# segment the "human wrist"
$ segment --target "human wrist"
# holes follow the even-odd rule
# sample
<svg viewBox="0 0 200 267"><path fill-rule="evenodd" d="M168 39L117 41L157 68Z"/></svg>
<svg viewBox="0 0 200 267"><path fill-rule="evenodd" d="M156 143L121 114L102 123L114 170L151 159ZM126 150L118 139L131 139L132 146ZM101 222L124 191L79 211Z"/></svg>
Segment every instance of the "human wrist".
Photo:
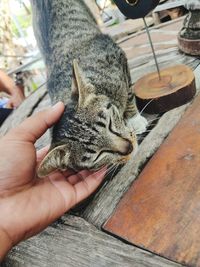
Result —
<svg viewBox="0 0 200 267"><path fill-rule="evenodd" d="M4 258L12 247L13 245L11 240L7 233L3 230L0 229L0 264Z"/></svg>

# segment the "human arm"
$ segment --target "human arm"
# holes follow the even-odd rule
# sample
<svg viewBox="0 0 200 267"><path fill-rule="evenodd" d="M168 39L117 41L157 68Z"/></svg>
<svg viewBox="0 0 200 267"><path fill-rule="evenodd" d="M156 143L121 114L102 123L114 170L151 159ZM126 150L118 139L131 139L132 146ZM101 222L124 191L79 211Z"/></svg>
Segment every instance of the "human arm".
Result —
<svg viewBox="0 0 200 267"><path fill-rule="evenodd" d="M106 170L103 169L96 173L85 170L75 174L70 171L62 172L56 172L48 176L43 179L39 179L36 174L36 170L38 163L44 156L47 151L43 150L37 153L34 146L35 141L50 127L59 119L64 109L64 105L60 103L55 106L39 113L27 119L20 125L11 131L0 140L0 233L0 262L12 247L21 241L37 234L75 205L87 197L98 188L103 178Z"/></svg>

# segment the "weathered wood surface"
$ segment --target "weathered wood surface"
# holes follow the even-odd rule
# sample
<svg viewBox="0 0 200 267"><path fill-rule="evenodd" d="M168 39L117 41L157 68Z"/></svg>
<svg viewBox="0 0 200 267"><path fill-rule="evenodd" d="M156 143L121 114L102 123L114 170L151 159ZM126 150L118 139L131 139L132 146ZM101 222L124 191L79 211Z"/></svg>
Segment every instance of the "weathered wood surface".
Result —
<svg viewBox="0 0 200 267"><path fill-rule="evenodd" d="M185 17L181 17L176 19L157 25L151 27L151 32L157 31L163 31L161 32L168 30L168 28L171 28L171 25L175 25L176 23L176 33L181 28L183 21ZM141 30L141 31L134 33L119 39L119 40L115 41L119 44L120 44L138 36L140 36L147 32L145 31L147 30ZM178 23L178 27L177 25ZM174 30L173 31L174 33Z"/></svg>
<svg viewBox="0 0 200 267"><path fill-rule="evenodd" d="M111 27L104 28L103 27L102 32L111 36L114 40L118 40L133 33L137 32L145 28L144 24L143 19L137 19L133 20L129 19L121 23L113 26ZM154 21L153 21L152 17L147 17L149 18L146 18L147 25L149 26L153 25Z"/></svg>
<svg viewBox="0 0 200 267"><path fill-rule="evenodd" d="M59 267L63 266L70 267L105 267L109 266L152 267L178 267L179 265L164 259L140 249L123 243L115 238L110 236L103 232L98 230L92 225L80 218L67 215L69 216L63 216L59 222L49 227L40 234L22 243L18 246L14 248L2 265L2 267L50 267Z"/></svg>
<svg viewBox="0 0 200 267"><path fill-rule="evenodd" d="M158 150L120 202L114 213L104 226L104 229L136 245L175 261L190 266L200 266L200 238L199 234L200 230L200 176L199 178L200 167L200 94L192 104L178 124Z"/></svg>

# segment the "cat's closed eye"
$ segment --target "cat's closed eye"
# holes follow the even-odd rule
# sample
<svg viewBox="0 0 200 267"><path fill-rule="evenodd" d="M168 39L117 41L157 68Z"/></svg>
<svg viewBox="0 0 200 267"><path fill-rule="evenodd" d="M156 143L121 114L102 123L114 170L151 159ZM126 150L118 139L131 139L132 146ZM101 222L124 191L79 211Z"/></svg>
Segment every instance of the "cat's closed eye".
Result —
<svg viewBox="0 0 200 267"><path fill-rule="evenodd" d="M106 107L108 109L110 109L112 106L111 102L110 104L109 102Z"/></svg>

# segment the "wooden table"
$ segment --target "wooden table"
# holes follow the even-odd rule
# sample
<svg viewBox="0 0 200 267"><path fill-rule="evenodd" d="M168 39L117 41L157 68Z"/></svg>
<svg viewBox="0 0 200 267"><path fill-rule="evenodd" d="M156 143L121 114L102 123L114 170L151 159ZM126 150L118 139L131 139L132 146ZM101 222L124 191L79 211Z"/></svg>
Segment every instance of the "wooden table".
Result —
<svg viewBox="0 0 200 267"><path fill-rule="evenodd" d="M129 188L148 161L177 123L187 108L188 104L165 113L157 119L156 124L152 123L152 129L140 142L139 150L138 154L127 163L117 174L106 181L101 188L85 207L78 210L72 211L50 226L40 234L20 244L12 249L2 265L13 267L17 266L34 267L57 267L63 266L72 267L101 267L105 266L156 267L173 267L181 265L127 243L102 231L102 226L114 211L117 204L124 194ZM169 66L174 64L183 63L189 65L195 72L197 80L197 88L200 89L200 69L198 66L200 62L198 58L187 56L179 52L177 46L177 32L181 28L182 18L174 21L154 27L151 31L157 53L159 63L161 67ZM127 36L122 39L118 40L119 45L123 48L128 57L131 70L131 74L133 83L144 74L155 70L154 62L146 36L144 32ZM4 123L0 129L0 134L3 135L11 128L17 125L28 116L49 105L49 99L45 85L29 97ZM44 146L51 141L48 132L35 144L39 148Z"/></svg>

